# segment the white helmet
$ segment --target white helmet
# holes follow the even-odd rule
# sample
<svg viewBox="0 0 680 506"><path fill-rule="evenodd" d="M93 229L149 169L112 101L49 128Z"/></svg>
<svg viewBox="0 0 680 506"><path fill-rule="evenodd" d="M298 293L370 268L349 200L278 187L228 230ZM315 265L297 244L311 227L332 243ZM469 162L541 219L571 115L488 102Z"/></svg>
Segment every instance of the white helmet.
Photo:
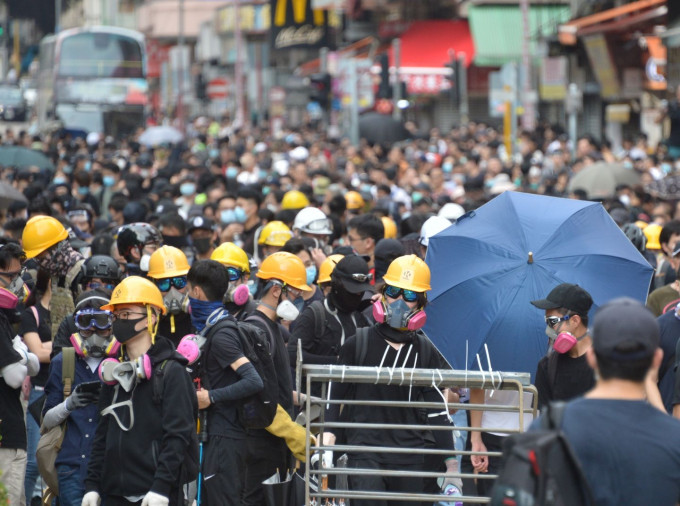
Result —
<svg viewBox="0 0 680 506"><path fill-rule="evenodd" d="M294 221L293 230L298 230L306 233L318 235L330 235L333 233L331 220L319 209L314 207L305 207L297 213Z"/></svg>
<svg viewBox="0 0 680 506"><path fill-rule="evenodd" d="M432 216L426 220L421 229L419 243L428 248L429 239L440 232L451 226L451 222L445 218L438 216Z"/></svg>
<svg viewBox="0 0 680 506"><path fill-rule="evenodd" d="M451 221L455 221L456 220L465 213L464 208L458 204L449 202L444 205L439 211L438 216L445 218Z"/></svg>

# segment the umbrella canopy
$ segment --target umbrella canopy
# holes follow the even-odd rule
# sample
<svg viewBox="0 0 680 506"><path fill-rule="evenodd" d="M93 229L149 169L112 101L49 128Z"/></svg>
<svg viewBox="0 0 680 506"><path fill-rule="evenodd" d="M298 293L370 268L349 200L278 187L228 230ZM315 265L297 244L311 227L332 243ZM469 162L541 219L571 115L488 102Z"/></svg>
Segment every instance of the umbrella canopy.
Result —
<svg viewBox="0 0 680 506"><path fill-rule="evenodd" d="M169 126L154 126L148 128L140 135L139 142L144 145L153 147L162 144L173 144L181 142L184 138L184 135L180 131L173 127Z"/></svg>
<svg viewBox="0 0 680 506"><path fill-rule="evenodd" d="M546 353L548 340L545 334L544 314L529 302L544 298L556 285L567 282L578 284L591 294L594 301L591 317L597 307L616 297L627 296L645 302L653 269L627 238L599 203L512 192L505 192L477 210L466 214L450 227L430 238L426 261L432 272L432 289L428 296L426 333L455 369L478 368L476 356L479 352L483 369L488 367L484 345L488 345L492 370L534 373L539 359Z"/></svg>
<svg viewBox="0 0 680 506"><path fill-rule="evenodd" d="M50 159L46 157L43 153L28 148L17 146L0 146L0 165L7 167L23 167L36 166L42 169L47 169L54 170L54 166Z"/></svg>
<svg viewBox="0 0 680 506"><path fill-rule="evenodd" d="M626 168L620 164L601 162L597 162L579 171L571 180L569 184L569 192L578 189L582 189L586 191L589 198L607 198L616 195L616 187L621 184L634 185L640 183L640 176L635 170Z"/></svg>
<svg viewBox="0 0 680 506"><path fill-rule="evenodd" d="M410 132L405 128L401 122L392 118L392 116L373 112L369 112L361 116L359 120L359 136L370 142L382 144L388 144L404 140L412 136Z"/></svg>
<svg viewBox="0 0 680 506"><path fill-rule="evenodd" d="M9 207L12 202L18 201L23 202L27 202L27 198L18 190L9 184L4 182L0 182L0 208L5 209Z"/></svg>
<svg viewBox="0 0 680 506"><path fill-rule="evenodd" d="M655 180L646 187L646 190L654 196L662 199L671 200L680 199L680 175L672 175L659 180Z"/></svg>

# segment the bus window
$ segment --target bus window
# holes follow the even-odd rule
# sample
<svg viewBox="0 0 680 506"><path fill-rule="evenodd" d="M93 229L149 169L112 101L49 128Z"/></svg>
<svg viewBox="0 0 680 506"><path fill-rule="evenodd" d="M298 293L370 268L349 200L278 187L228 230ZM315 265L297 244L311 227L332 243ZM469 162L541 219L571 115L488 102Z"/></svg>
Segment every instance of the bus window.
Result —
<svg viewBox="0 0 680 506"><path fill-rule="evenodd" d="M103 78L144 78L142 59L142 50L139 43L133 39L121 35L106 33L82 33L65 38L61 43L58 75L64 77Z"/></svg>

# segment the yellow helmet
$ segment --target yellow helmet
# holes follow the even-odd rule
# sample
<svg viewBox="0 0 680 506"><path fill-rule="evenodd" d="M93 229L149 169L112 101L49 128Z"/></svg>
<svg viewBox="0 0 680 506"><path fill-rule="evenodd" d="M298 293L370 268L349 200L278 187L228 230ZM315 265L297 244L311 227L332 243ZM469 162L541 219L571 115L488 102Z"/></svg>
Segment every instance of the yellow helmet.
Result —
<svg viewBox="0 0 680 506"><path fill-rule="evenodd" d="M344 256L340 254L335 254L327 257L322 263L319 269L318 283L323 283L331 281L331 275L336 265Z"/></svg>
<svg viewBox="0 0 680 506"><path fill-rule="evenodd" d="M397 239L397 227L395 222L390 217L385 216L381 218L384 228L384 238L391 239Z"/></svg>
<svg viewBox="0 0 680 506"><path fill-rule="evenodd" d="M296 190L290 190L284 194L281 204L281 208L284 210L291 209L301 209L306 207L310 205L309 199L307 197L303 192Z"/></svg>
<svg viewBox="0 0 680 506"><path fill-rule="evenodd" d="M223 264L236 267L247 273L251 272L248 257L244 250L231 242L226 242L221 244L215 249L211 255L211 259L219 262Z"/></svg>
<svg viewBox="0 0 680 506"><path fill-rule="evenodd" d="M651 250L660 250L661 248L659 239L662 228L662 226L655 223L653 223L646 226L643 231L647 239L646 249Z"/></svg>
<svg viewBox="0 0 680 506"><path fill-rule="evenodd" d="M389 285L404 289L411 290L418 292L424 292L431 289L430 282L430 270L426 263L417 256L412 254L399 257L394 260L389 266L387 272L383 278L384 282Z"/></svg>
<svg viewBox="0 0 680 506"><path fill-rule="evenodd" d="M164 315L167 311L164 304L162 295L160 291L153 282L143 277L137 276L129 276L122 281L114 288L110 299L109 304L102 306L101 309L113 311L117 305L124 304L135 304L156 306Z"/></svg>
<svg viewBox="0 0 680 506"><path fill-rule="evenodd" d="M290 239L294 236L289 227L284 223L280 221L272 221L263 227L259 237L258 244L262 245L275 246L281 247Z"/></svg>
<svg viewBox="0 0 680 506"><path fill-rule="evenodd" d="M635 225L642 230L644 230L649 224L649 223L643 220L639 220L635 222Z"/></svg>
<svg viewBox="0 0 680 506"><path fill-rule="evenodd" d="M284 252L277 252L265 258L256 275L258 278L266 280L273 279L277 279L297 289L305 291L310 291L313 289L306 284L306 269L301 259L292 253Z"/></svg>
<svg viewBox="0 0 680 506"><path fill-rule="evenodd" d="M365 202L363 198L359 192L355 191L348 191L345 195L346 204L348 210L357 210L361 209L365 206Z"/></svg>
<svg viewBox="0 0 680 506"><path fill-rule="evenodd" d="M149 260L149 270L147 276L154 279L158 279L179 276L185 276L188 272L190 268L187 258L183 251L175 247L165 245L161 247L152 254Z"/></svg>
<svg viewBox="0 0 680 506"><path fill-rule="evenodd" d="M52 217L40 215L32 218L27 222L22 235L22 242L27 258L34 258L52 246L63 240L68 238L68 233L63 225L56 219Z"/></svg>

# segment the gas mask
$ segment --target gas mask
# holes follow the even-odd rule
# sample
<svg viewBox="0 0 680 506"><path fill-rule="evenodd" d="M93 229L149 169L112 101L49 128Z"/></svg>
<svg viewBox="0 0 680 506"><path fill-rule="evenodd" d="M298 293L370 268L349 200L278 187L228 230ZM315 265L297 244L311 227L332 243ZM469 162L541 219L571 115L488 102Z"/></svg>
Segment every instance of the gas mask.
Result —
<svg viewBox="0 0 680 506"><path fill-rule="evenodd" d="M176 315L184 312L188 312L189 302L188 294L180 293L173 285L163 298L163 301L169 314Z"/></svg>
<svg viewBox="0 0 680 506"><path fill-rule="evenodd" d="M417 308L411 309L401 297L389 305L385 304L385 299L382 298L373 304L373 315L375 320L379 323L385 323L392 328L399 330L415 331L421 328L425 325L427 317L425 312L421 309Z"/></svg>
<svg viewBox="0 0 680 506"><path fill-rule="evenodd" d="M250 292L249 287L245 284L236 285L230 284L230 285L224 297L224 303L232 303L238 306L243 306L249 301L250 297Z"/></svg>
<svg viewBox="0 0 680 506"><path fill-rule="evenodd" d="M150 379L152 375L152 365L150 357L145 354L132 361L128 361L120 362L113 358L108 358L103 360L99 367L99 376L102 382L108 385L120 384L126 392L130 392L136 384L138 380Z"/></svg>
<svg viewBox="0 0 680 506"><path fill-rule="evenodd" d="M201 355L206 339L205 337L199 334L188 334L181 339L177 347L177 352L186 358L189 366L198 361Z"/></svg>
<svg viewBox="0 0 680 506"><path fill-rule="evenodd" d="M120 344L111 334L107 337L98 335L97 333L93 333L88 337L84 337L79 333L75 333L70 336L70 341L74 348L77 355L84 357L92 357L96 358L109 357L115 357L118 353L120 348Z"/></svg>
<svg viewBox="0 0 680 506"><path fill-rule="evenodd" d="M557 336L553 345L553 349L557 352L563 354L568 352L582 339L587 335L587 332L581 336L577 338L572 334L568 332L560 332Z"/></svg>
<svg viewBox="0 0 680 506"><path fill-rule="evenodd" d="M151 254L144 253L141 258L140 261L139 266L140 270L144 272L148 272L149 270L149 266Z"/></svg>
<svg viewBox="0 0 680 506"><path fill-rule="evenodd" d="M9 309L14 309L20 300L25 301L30 293L30 291L25 284L21 276L19 275L5 287L0 288L0 308Z"/></svg>

